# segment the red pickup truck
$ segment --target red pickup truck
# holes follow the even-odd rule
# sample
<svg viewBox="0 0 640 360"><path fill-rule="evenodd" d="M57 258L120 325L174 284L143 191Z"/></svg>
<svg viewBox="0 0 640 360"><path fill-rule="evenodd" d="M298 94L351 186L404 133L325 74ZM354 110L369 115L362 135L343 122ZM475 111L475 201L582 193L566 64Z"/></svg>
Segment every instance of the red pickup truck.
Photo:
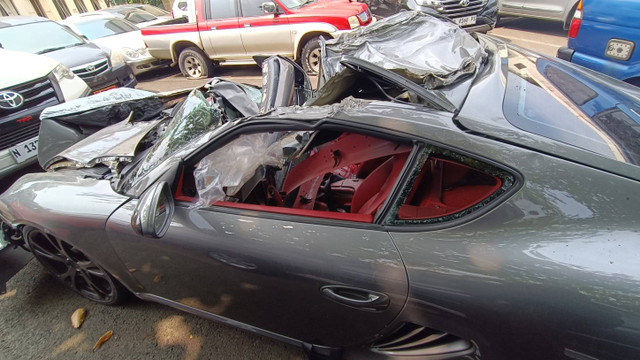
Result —
<svg viewBox="0 0 640 360"><path fill-rule="evenodd" d="M172 59L173 65L177 63L185 76L193 78L211 77L214 64L229 63L251 63L253 56L283 55L298 60L307 72L314 73L318 71L320 51L320 37L330 38L340 31L350 30L374 22L367 4L343 0L189 0L195 2L196 22L153 26L142 29L144 40L152 56L161 59ZM188 21L186 17L173 21Z"/></svg>

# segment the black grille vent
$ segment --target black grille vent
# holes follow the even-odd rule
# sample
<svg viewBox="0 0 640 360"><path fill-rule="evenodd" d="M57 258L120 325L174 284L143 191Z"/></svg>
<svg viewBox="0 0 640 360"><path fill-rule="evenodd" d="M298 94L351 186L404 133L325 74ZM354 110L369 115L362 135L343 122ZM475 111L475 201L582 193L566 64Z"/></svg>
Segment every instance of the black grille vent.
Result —
<svg viewBox="0 0 640 360"><path fill-rule="evenodd" d="M23 97L24 101L23 105L18 108L12 109L0 109L0 119L24 110L41 106L51 106L59 103L56 93L51 82L47 76L39 79L4 89L1 91L8 90L18 93Z"/></svg>
<svg viewBox="0 0 640 360"><path fill-rule="evenodd" d="M449 18L454 18L466 16L477 15L484 7L487 1L481 0L469 0L468 2L459 0L446 0L441 2L444 9L442 13L446 14ZM463 4L468 4L464 7Z"/></svg>
<svg viewBox="0 0 640 360"><path fill-rule="evenodd" d="M16 128L11 129L7 131L2 131L0 134L0 149L4 149L3 150L16 145L22 142L32 138L38 136L39 129L40 123L40 119L34 118L29 121L23 126Z"/></svg>
<svg viewBox="0 0 640 360"><path fill-rule="evenodd" d="M109 70L109 64L107 59L103 59L98 61L86 64L81 66L75 67L71 69L76 75L84 79L93 77L101 74Z"/></svg>
<svg viewBox="0 0 640 360"><path fill-rule="evenodd" d="M444 359L474 354L475 348L472 343L450 334L442 332L410 323L406 323L399 329L372 345L373 350L387 355L396 356L419 356L424 357L435 356L439 359Z"/></svg>

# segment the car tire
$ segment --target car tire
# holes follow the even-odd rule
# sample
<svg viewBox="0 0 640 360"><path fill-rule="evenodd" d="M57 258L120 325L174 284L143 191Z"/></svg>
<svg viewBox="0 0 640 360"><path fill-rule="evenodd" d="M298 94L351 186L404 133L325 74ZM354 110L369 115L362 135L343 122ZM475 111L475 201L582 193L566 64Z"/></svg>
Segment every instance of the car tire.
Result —
<svg viewBox="0 0 640 360"><path fill-rule="evenodd" d="M301 54L301 64L306 73L313 75L318 74L319 70L320 63L321 47L321 37L319 36L309 40L302 49Z"/></svg>
<svg viewBox="0 0 640 360"><path fill-rule="evenodd" d="M27 226L23 227L23 236L34 256L56 279L82 296L95 302L107 305L116 305L122 303L129 295L128 291L110 274L100 265L79 249L63 240L34 227Z"/></svg>
<svg viewBox="0 0 640 360"><path fill-rule="evenodd" d="M185 77L192 79L198 79L211 77L213 74L213 64L209 58L199 49L195 47L189 47L180 52L178 61L180 70Z"/></svg>

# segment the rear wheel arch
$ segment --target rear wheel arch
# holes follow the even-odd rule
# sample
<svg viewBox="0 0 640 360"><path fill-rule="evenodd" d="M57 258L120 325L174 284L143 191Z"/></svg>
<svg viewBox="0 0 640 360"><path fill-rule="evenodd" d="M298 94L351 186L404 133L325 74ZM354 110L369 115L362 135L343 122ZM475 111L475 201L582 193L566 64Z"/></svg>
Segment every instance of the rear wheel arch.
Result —
<svg viewBox="0 0 640 360"><path fill-rule="evenodd" d="M200 49L200 47L196 44L192 42L188 41L178 41L171 45L172 51L171 49L172 60L174 64L177 63L181 52L188 48L193 47Z"/></svg>

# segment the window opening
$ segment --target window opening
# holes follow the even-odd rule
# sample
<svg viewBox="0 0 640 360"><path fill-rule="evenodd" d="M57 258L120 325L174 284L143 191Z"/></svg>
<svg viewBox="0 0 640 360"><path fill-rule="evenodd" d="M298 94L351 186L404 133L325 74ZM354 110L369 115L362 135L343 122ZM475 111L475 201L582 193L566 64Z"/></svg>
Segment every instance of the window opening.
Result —
<svg viewBox="0 0 640 360"><path fill-rule="evenodd" d="M72 15L64 0L53 0L54 5L56 8L62 20Z"/></svg>
<svg viewBox="0 0 640 360"><path fill-rule="evenodd" d="M213 205L287 214L363 222L372 222L375 215L389 195L407 160L413 146L370 136L345 132L321 130L244 134L205 157L195 166L184 169L176 191L176 200L195 202L196 207L205 207Z"/></svg>
<svg viewBox="0 0 640 360"><path fill-rule="evenodd" d="M514 177L506 172L496 167L446 150L428 146L421 155L419 161L419 165L413 170L409 184L405 189L395 205L396 211L391 212L387 221L393 224L421 224L436 223L453 220L469 214L481 208L513 186L515 182Z"/></svg>
<svg viewBox="0 0 640 360"><path fill-rule="evenodd" d="M37 15L41 17L45 17L45 14L43 9L39 1L40 0L30 0L30 2L32 5Z"/></svg>
<svg viewBox="0 0 640 360"><path fill-rule="evenodd" d="M88 11L85 5L82 0L74 0L74 5L75 3L76 8L79 12L80 13L84 13L88 12Z"/></svg>

